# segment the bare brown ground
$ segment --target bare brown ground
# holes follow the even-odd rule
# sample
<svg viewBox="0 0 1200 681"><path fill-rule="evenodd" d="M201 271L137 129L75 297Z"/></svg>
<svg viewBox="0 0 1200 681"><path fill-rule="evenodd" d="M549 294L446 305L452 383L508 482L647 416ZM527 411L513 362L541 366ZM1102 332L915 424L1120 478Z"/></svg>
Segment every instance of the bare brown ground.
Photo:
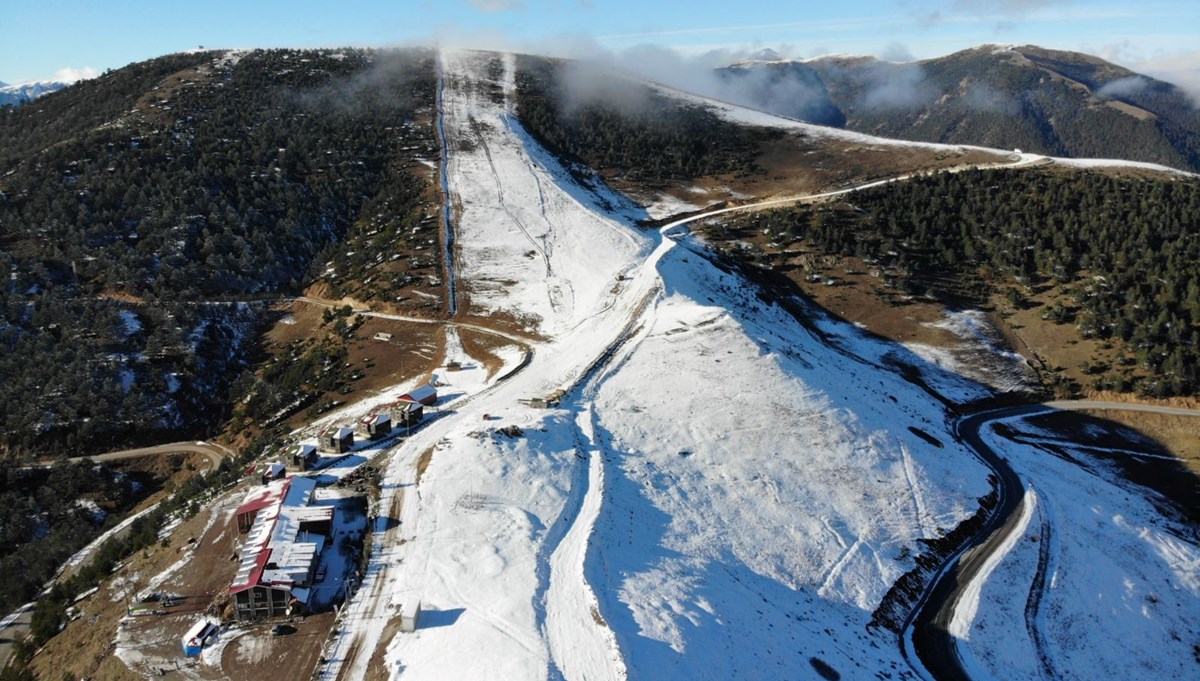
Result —
<svg viewBox="0 0 1200 681"><path fill-rule="evenodd" d="M398 614L387 623L377 646L370 660L365 681L389 681L390 673L386 665L385 658L387 647L400 630L401 618Z"/></svg>
<svg viewBox="0 0 1200 681"><path fill-rule="evenodd" d="M468 355L482 363L487 370L489 379L497 373L503 366L503 361L495 351L505 347L515 347L515 345L503 338L488 334L481 333L470 328L460 327L458 331L459 338L464 350Z"/></svg>
<svg viewBox="0 0 1200 681"><path fill-rule="evenodd" d="M433 369L444 364L445 331L443 326L374 318L370 318L356 331L355 337L349 344L348 362L364 371L365 377L354 382L354 392L341 398L359 398L406 381L421 378L428 378ZM376 341L374 335L380 332L393 334L391 341Z"/></svg>
<svg viewBox="0 0 1200 681"><path fill-rule="evenodd" d="M34 659L32 667L40 678L61 678L65 673L74 678L113 679L138 678L113 656L113 642L119 619L125 616L126 598L145 588L150 579L182 559L190 545L188 538L197 538L195 552L185 567L160 587L159 591L173 591L183 596L181 603L170 609L168 615L134 618L128 626L137 641L144 642L147 651L166 660L181 659L180 638L198 614L205 610L216 594L226 589L237 565L229 559L232 554L231 533L226 525L218 520L208 532L200 536L212 513L220 513L224 510L216 504L184 522L172 535L166 547L155 545L135 555L94 595L77 604L84 616L70 623L64 631L52 639Z"/></svg>
<svg viewBox="0 0 1200 681"><path fill-rule="evenodd" d="M489 328L521 338L526 338L533 342L542 341L548 339L537 331L539 320L506 311L485 312L471 309L466 306L461 306L459 315L456 320ZM469 301L469 294L459 294Z"/></svg>
<svg viewBox="0 0 1200 681"><path fill-rule="evenodd" d="M1084 361L1092 360L1113 364L1119 352L1110 343L1107 349L1103 341L1083 338L1072 323L1060 324L1041 317L1056 302L1068 303L1068 299L1060 287L1053 286L1029 298L1033 306L1028 309L1014 309L998 300L997 305L1004 305L1007 332L1012 334L1026 348L1049 368L1087 387L1095 378L1084 374L1080 368Z"/></svg>
<svg viewBox="0 0 1200 681"><path fill-rule="evenodd" d="M886 287L881 280L868 274L870 266L856 258L821 255L814 251L798 250L791 253L787 264L781 269L795 285L819 306L844 319L882 337L899 342L914 342L939 347L953 347L959 340L947 330L928 326L944 318L944 307L935 301L906 296L900 291ZM806 280L807 273L818 273L824 278L834 278L838 284L831 286Z"/></svg>
<svg viewBox="0 0 1200 681"><path fill-rule="evenodd" d="M96 297L132 304L141 304L145 302L143 298L127 292L111 289L106 289L98 293Z"/></svg>
<svg viewBox="0 0 1200 681"><path fill-rule="evenodd" d="M436 446L431 446L424 451L423 451L419 457L417 462L415 484L420 485L421 478L431 462L435 447Z"/></svg>
<svg viewBox="0 0 1200 681"><path fill-rule="evenodd" d="M296 631L276 638L269 635L270 624L253 625L228 645L223 654L221 670L207 668L182 656L180 637L214 601L227 602L226 591L238 565L233 555L238 534L231 514L247 488L241 486L178 527L165 547L155 546L135 556L98 593L79 604L84 615L71 623L34 658L33 668L40 678L91 678L99 681L136 679L162 670L165 678L241 679L258 678L275 681L310 678L334 619L333 613L320 613L292 623ZM187 556L187 562L158 586L156 591L182 595L181 602L160 615L129 618L122 638L143 657L135 674L113 655L113 642L119 621L125 614L126 596L147 588L148 581ZM210 528L204 530L213 514L217 515Z"/></svg>
<svg viewBox="0 0 1200 681"><path fill-rule="evenodd" d="M1167 451L1181 460L1185 466L1195 474L1200 475L1200 419L1188 417L1149 413L1101 410L1082 413L1094 418L1109 420L1131 428L1151 438L1162 445Z"/></svg>
<svg viewBox="0 0 1200 681"><path fill-rule="evenodd" d="M746 203L844 188L859 183L915 172L924 172L970 165L986 165L1011 162L1010 155L972 149L942 150L896 145L873 145L831 138L812 138L789 132L782 138L765 142L755 161L762 172L743 176L726 175L683 182L667 190L670 195L692 204L709 205L719 202ZM646 195L636 187L623 185L619 178L611 178L611 183L636 198Z"/></svg>
<svg viewBox="0 0 1200 681"><path fill-rule="evenodd" d="M255 625L245 634L230 643L223 652L221 666L225 676L232 679L262 679L266 681L289 681L310 679L318 663L322 647L336 618L333 612L324 612L290 624L296 630L281 636L271 636L269 624Z"/></svg>
<svg viewBox="0 0 1200 681"><path fill-rule="evenodd" d="M434 369L444 363L445 331L441 324L393 320L379 317L363 317L364 321L351 338L346 340L348 371L360 371L364 377L350 383L350 393L328 392L320 398L351 405L400 383L429 379ZM330 325L321 325L326 306L296 300L290 307L286 321L277 322L265 335L263 346L269 355L284 354L289 343L334 338ZM306 410L301 410L286 422L289 427L297 427L311 420ZM392 334L389 341L374 340L377 333Z"/></svg>

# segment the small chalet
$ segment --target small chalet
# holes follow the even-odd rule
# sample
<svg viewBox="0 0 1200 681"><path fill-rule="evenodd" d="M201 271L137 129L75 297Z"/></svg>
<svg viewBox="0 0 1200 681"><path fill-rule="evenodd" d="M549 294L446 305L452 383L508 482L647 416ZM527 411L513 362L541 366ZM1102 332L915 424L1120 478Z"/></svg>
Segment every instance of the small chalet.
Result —
<svg viewBox="0 0 1200 681"><path fill-rule="evenodd" d="M378 439L387 435L392 431L392 423L390 415L386 413L375 413L363 417L359 420L358 425L357 432L366 438L371 440Z"/></svg>
<svg viewBox="0 0 1200 681"><path fill-rule="evenodd" d="M318 434L318 438L321 448L327 451L338 453L344 453L352 449L354 442L354 432L351 428L331 426L321 430Z"/></svg>
<svg viewBox="0 0 1200 681"><path fill-rule="evenodd" d="M289 446L285 452L286 459L294 469L301 471L307 470L317 463L318 457L317 448L314 444L300 443Z"/></svg>
<svg viewBox="0 0 1200 681"><path fill-rule="evenodd" d="M432 384L425 384L399 397L400 401L421 403L423 405L430 406L436 404L438 397L437 389Z"/></svg>
<svg viewBox="0 0 1200 681"><path fill-rule="evenodd" d="M420 423L423 419L423 405L418 402L406 402L402 401L393 404L389 408L390 415L393 422L399 427L410 428Z"/></svg>
<svg viewBox="0 0 1200 681"><path fill-rule="evenodd" d="M312 505L316 482L312 478L298 477L280 480L250 493L237 512L239 530L247 535L240 552L240 563L230 588L236 619L241 621L290 616L305 612L308 606L320 556L332 532L334 507Z"/></svg>
<svg viewBox="0 0 1200 681"><path fill-rule="evenodd" d="M281 462L274 462L266 465L262 473L261 481L264 486L272 481L281 479L287 476L287 472L285 464Z"/></svg>

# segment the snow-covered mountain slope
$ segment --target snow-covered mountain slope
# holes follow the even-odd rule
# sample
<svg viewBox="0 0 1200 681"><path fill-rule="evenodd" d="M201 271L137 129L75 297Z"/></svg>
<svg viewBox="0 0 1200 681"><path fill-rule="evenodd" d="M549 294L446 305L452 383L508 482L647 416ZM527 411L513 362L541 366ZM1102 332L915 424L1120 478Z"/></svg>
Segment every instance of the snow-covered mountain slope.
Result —
<svg viewBox="0 0 1200 681"><path fill-rule="evenodd" d="M666 290L644 319L645 329L599 386L594 404L598 446L606 464L606 497L587 562L588 575L601 597L601 614L614 627L632 677L653 679L657 670L671 669L675 678L796 678L812 674L814 656L850 678L892 670L899 658L895 648L868 634L865 626L885 593L922 550L917 540L937 537L972 513L987 488L984 470L946 434L944 414L937 401L884 367L861 358L876 352L851 326L834 329L844 350L836 349L776 307L762 303L738 277L721 271L698 253L679 246L662 257L658 269ZM946 446L939 450L909 430L908 425L936 435Z"/></svg>
<svg viewBox="0 0 1200 681"><path fill-rule="evenodd" d="M456 275L472 316L534 314L524 320L542 335L523 371L444 406L445 412L389 453L372 554L363 585L344 613L321 678L363 678L373 671L404 679L916 678L892 633L867 628L876 607L930 539L940 537L977 511L979 498L991 491L987 469L955 439L944 404L895 370L897 361L913 366L928 384L954 396L986 393L976 384L814 309L800 320L765 298L736 272L713 260L683 226L642 233L633 225L638 213L619 198L580 186L507 113L513 62L491 53L444 53L443 102L458 253ZM420 602L424 612L416 632L396 634L400 615ZM534 410L522 400L562 392L558 406Z"/></svg>
<svg viewBox="0 0 1200 681"><path fill-rule="evenodd" d="M758 300L753 289L671 238L638 233L619 204L577 185L506 116L502 98L488 95L494 55L446 53L444 105L451 155L451 189L458 203L459 286L478 293L478 280L509 279L505 287L471 295L472 304L503 311L534 305L550 338L536 345L529 367L416 434L396 452L384 484L403 491L395 516L403 543L376 554L332 656L350 673L363 672L377 645L387 643L386 666L409 678L642 678L729 677L796 678L825 663L844 672L908 673L893 641L865 630L873 609L920 549L917 540L938 536L972 513L988 487L985 470L951 440L941 405L874 359L882 353L853 326L841 325L840 346L867 350L866 361L833 347L781 310ZM418 632L387 640L384 631L396 611L420 600L426 612ZM539 225L551 247L546 260L524 256L531 246L517 222ZM570 304L535 297L536 287L560 277L574 286ZM517 400L568 388L560 407L536 411ZM432 447L428 466L415 485L412 463ZM910 424L946 443L940 450L907 430Z"/></svg>
<svg viewBox="0 0 1200 681"><path fill-rule="evenodd" d="M511 113L514 57L488 53L448 52L444 54L443 109L445 135L451 142L447 175L453 199L460 291L470 302L462 307L472 314L506 314L528 330L550 335L561 334L577 321L597 311L620 271L645 249L648 241L617 221L645 213L615 193L599 196L574 184L556 160L533 141ZM499 81L488 71L499 68Z"/></svg>
<svg viewBox="0 0 1200 681"><path fill-rule="evenodd" d="M1002 454L1030 489L1024 504L1025 527L989 572L978 576L973 598L960 611L951 631L959 638L958 650L973 678L1150 679L1186 678L1196 672L1195 646L1200 637L1200 551L1195 530L1164 516L1137 486L1121 481L1121 475L1091 456L1084 447L1076 451L1056 433L1042 433L1035 425L1012 419L1008 423L1024 434L1019 443L997 433L994 427L983 431L989 445ZM1067 460L1038 445L1038 437L1076 459ZM1136 452L1116 452L1118 456L1137 456Z"/></svg>
<svg viewBox="0 0 1200 681"><path fill-rule="evenodd" d="M31 82L11 85L0 83L0 106L9 105L17 106L68 86L70 83L50 81L35 81Z"/></svg>

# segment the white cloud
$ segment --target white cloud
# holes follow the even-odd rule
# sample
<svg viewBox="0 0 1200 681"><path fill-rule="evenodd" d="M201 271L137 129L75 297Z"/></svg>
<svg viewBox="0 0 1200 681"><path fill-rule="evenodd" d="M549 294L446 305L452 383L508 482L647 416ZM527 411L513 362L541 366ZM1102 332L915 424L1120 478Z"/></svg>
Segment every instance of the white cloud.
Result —
<svg viewBox="0 0 1200 681"><path fill-rule="evenodd" d="M79 81L97 77L100 73L96 68L90 67L75 68L71 67L66 67L56 71L51 80L70 84Z"/></svg>
<svg viewBox="0 0 1200 681"><path fill-rule="evenodd" d="M1135 46L1127 40L1105 46L1095 51L1098 56L1142 74L1174 84L1186 92L1197 106L1200 107L1200 50L1147 52Z"/></svg>
<svg viewBox="0 0 1200 681"><path fill-rule="evenodd" d="M1134 75L1115 80L1105 84L1097 90L1096 95L1103 97L1113 97L1130 96L1141 92L1150 82L1146 79L1138 75Z"/></svg>

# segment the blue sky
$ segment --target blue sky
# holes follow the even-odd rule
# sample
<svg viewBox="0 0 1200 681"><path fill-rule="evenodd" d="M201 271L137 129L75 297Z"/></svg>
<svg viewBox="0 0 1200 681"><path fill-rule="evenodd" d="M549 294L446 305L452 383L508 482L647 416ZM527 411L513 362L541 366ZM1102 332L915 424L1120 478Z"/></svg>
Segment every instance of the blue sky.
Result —
<svg viewBox="0 0 1200 681"><path fill-rule="evenodd" d="M617 51L649 43L695 54L713 49L742 50L770 47L798 57L839 51L924 59L982 43L1026 43L1089 52L1147 72L1200 71L1200 2L1165 1L1143 4L1095 0L853 0L814 2L791 0L656 2L648 0L288 0L209 0L181 3L165 0L1 0L0 5L0 80L11 83L51 77L64 68L78 74L117 68L134 61L196 47L321 46L383 46L437 40L448 43L554 52Z"/></svg>

